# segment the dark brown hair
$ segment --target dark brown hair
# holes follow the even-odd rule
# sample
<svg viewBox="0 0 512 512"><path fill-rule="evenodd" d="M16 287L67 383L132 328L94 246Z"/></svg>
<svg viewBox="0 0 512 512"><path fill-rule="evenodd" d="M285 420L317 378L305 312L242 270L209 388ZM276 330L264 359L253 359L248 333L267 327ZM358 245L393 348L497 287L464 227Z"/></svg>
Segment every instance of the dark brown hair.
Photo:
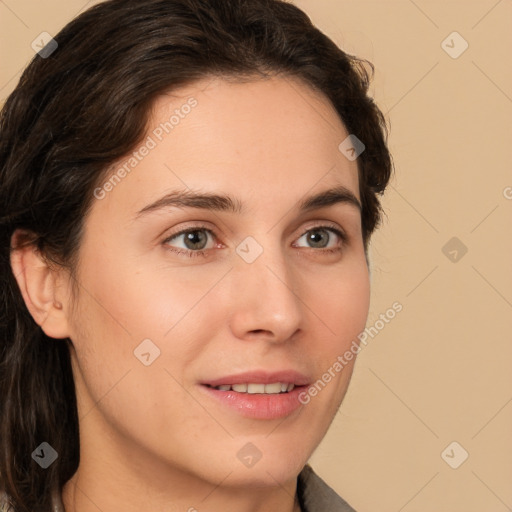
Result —
<svg viewBox="0 0 512 512"><path fill-rule="evenodd" d="M94 6L69 23L55 38L58 47L50 56L42 52L34 57L1 111L0 131L0 492L6 492L16 512L50 512L51 489L60 489L76 470L79 462L78 415L69 351L70 340L56 340L46 336L27 310L10 265L11 237L18 228L29 234L21 243L34 245L49 260L73 270L76 264L83 223L93 199L93 190L102 180L111 165L134 149L144 137L150 109L159 95L207 76L221 76L241 79L276 74L298 78L328 97L349 132L365 143L366 149L358 159L364 247L381 219L380 196L388 183L392 169L384 117L367 93L374 66L342 51L313 25L304 12L287 2L279 0L110 0ZM58 452L58 460L44 470L30 456L42 442L47 442Z"/></svg>

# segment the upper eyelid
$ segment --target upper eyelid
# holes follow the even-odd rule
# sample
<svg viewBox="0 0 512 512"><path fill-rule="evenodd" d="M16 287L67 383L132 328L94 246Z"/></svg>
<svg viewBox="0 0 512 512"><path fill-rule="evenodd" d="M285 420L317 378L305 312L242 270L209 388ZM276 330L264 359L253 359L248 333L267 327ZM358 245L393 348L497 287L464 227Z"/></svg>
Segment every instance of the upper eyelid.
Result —
<svg viewBox="0 0 512 512"><path fill-rule="evenodd" d="M200 231L207 231L215 237L218 238L216 231L212 228L205 226L198 225L196 226L192 226L184 228L175 233L169 235L165 237L164 242L171 240L176 237L180 236L189 232Z"/></svg>

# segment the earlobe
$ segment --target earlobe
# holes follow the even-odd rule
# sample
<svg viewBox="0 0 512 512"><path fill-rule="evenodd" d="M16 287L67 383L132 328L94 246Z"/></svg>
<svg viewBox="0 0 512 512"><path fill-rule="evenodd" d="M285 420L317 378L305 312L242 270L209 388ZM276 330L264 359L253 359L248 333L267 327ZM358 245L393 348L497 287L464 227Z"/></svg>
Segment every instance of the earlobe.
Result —
<svg viewBox="0 0 512 512"><path fill-rule="evenodd" d="M62 291L59 280L60 274L58 270L51 268L34 245L28 245L17 248L18 232L15 232L11 239L11 266L25 303L34 320L49 337L56 338L66 338L70 336L66 311L65 303L60 295Z"/></svg>

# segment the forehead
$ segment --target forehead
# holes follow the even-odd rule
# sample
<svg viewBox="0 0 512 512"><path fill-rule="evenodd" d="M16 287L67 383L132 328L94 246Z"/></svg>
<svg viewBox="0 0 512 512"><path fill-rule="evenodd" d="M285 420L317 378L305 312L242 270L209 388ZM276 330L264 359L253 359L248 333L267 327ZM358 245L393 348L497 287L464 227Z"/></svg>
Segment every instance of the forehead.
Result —
<svg viewBox="0 0 512 512"><path fill-rule="evenodd" d="M280 76L250 82L228 81L219 78L205 79L170 95L160 96L154 103L148 133L153 133L164 145L173 146L173 138L186 151L200 144L207 145L210 152L221 153L242 159L257 156L256 162L265 162L267 157L275 159L284 156L292 160L318 156L318 152L338 156L337 146L349 134L327 97L295 78ZM197 105L193 108L186 108L192 97ZM260 152L263 147L267 153ZM170 130L169 121L173 126Z"/></svg>
<svg viewBox="0 0 512 512"><path fill-rule="evenodd" d="M348 160L337 147L349 134L328 99L298 80L287 77L275 77L266 79L242 82L217 78L208 78L159 97L154 103L149 120L145 139L139 147L137 157L130 155L116 163L111 170L111 175L123 166L130 172L108 195L107 199L111 202L116 198L119 203L139 207L170 189L187 188L232 193L264 206L275 208L276 198L298 200L307 193L342 184L359 199L357 162ZM125 164L131 160L133 168Z"/></svg>

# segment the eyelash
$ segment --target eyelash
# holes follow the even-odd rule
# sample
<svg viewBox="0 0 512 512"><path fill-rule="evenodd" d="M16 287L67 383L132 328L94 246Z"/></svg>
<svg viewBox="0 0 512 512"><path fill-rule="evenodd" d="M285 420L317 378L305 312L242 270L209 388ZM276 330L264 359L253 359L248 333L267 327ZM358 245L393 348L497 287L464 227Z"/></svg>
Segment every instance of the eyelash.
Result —
<svg viewBox="0 0 512 512"><path fill-rule="evenodd" d="M311 227L304 232L299 238L311 231L320 230L326 230L334 233L341 239L342 245L335 248L317 249L321 252L326 253L337 253L341 251L343 246L348 240L347 235L340 229L332 225L320 225ZM171 235L162 242L164 245L173 240L181 235L199 231L205 231L212 235L214 238L218 238L213 230L204 225L199 225L195 226L189 227ZM200 250L196 251L180 249L177 249L167 245L166 249L181 255L192 257L208 257L208 250Z"/></svg>

